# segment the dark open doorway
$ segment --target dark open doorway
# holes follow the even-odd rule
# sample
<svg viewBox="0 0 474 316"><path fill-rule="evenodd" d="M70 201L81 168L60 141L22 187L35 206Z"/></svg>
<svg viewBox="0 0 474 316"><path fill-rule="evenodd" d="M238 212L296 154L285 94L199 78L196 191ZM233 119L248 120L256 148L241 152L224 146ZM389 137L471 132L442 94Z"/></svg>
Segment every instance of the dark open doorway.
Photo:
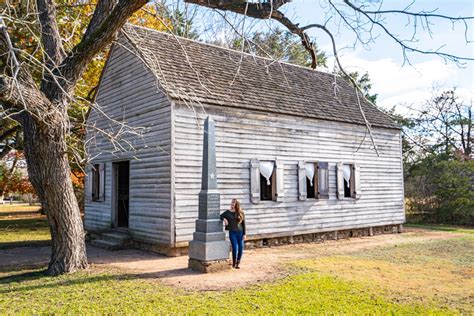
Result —
<svg viewBox="0 0 474 316"><path fill-rule="evenodd" d="M130 165L129 161L125 161L121 162L114 163L114 169L116 173L116 206L115 227L129 227L129 183L130 185L129 177Z"/></svg>

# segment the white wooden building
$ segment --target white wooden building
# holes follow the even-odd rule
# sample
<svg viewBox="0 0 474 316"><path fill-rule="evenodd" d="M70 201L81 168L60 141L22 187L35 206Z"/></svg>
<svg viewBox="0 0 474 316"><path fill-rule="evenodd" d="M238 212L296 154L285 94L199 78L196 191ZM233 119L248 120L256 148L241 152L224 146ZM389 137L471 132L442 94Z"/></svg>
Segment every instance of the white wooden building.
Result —
<svg viewBox="0 0 474 316"><path fill-rule="evenodd" d="M200 187L203 129L203 120L211 114L216 126L217 173L222 210L227 209L232 197L240 200L246 215L248 240L277 240L291 242L299 236L313 236L325 232L359 232L364 229L371 234L374 228L387 229L405 222L400 129L389 117L371 105L363 102L361 106L371 126L379 157L373 147L354 90L339 77L314 70L253 56L143 28L126 26L113 46L98 88L95 107L88 120L87 147L95 170L88 168L84 225L89 232L96 233L122 227L126 229L134 242L168 254L183 253L192 237L198 212L198 194ZM121 135L121 141L111 142L112 135Z"/></svg>

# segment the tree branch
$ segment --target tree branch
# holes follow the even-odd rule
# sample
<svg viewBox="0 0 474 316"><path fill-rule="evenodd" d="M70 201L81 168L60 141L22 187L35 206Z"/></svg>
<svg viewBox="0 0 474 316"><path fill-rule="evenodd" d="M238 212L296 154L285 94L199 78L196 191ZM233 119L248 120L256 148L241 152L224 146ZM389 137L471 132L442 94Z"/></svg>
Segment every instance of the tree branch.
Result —
<svg viewBox="0 0 474 316"><path fill-rule="evenodd" d="M401 14L415 17L432 18L438 18L453 21L471 20L474 19L474 17L472 16L465 16L453 17L445 15L431 13L435 11L427 12L428 11L412 12L404 10L387 10L369 11L364 10L364 13L377 15L378 14Z"/></svg>
<svg viewBox="0 0 474 316"><path fill-rule="evenodd" d="M278 9L285 4L290 2L290 0L272 0L265 2L249 2L245 0L183 0L187 3L190 3L214 9L225 11L229 11L247 16L258 19L274 19L282 24L292 33L299 36L305 49L310 53L312 59L312 63L311 67L314 69L317 65L317 56L315 48L308 35L296 24L289 19L280 11Z"/></svg>
<svg viewBox="0 0 474 316"><path fill-rule="evenodd" d="M406 56L406 51L429 55L436 55L459 64L460 60L473 61L474 59L473 57L468 57L458 56L440 51L439 49L435 50L423 50L406 44L406 41L400 39L389 30L384 23L375 18L370 15L375 13L378 11L366 11L361 7L356 6L348 0L343 0L344 3L356 12L357 12L366 18L372 25L380 27L382 31L398 44L402 48L405 60L409 62L408 58ZM454 18L451 20L461 20L465 22L468 19L472 19L472 17L467 18ZM396 12L404 12L408 15L412 15L413 13L402 11ZM436 17L445 17L439 15Z"/></svg>
<svg viewBox="0 0 474 316"><path fill-rule="evenodd" d="M45 117L54 116L55 109L53 105L47 98L38 88L31 74L25 67L20 65L5 25L0 24L0 64L2 71L0 78L0 104L7 109L14 109L20 112L25 110L30 113L37 123L45 125ZM9 60L16 61L11 65L9 65ZM52 120L50 123L54 124L55 120Z"/></svg>
<svg viewBox="0 0 474 316"><path fill-rule="evenodd" d="M5 106L21 111L26 110L34 119L36 123L41 126L46 124L53 125L58 123L58 112L54 106L42 92L38 89L37 89L31 76L27 75L24 70L20 70L17 80L6 76L0 76L0 102Z"/></svg>
<svg viewBox="0 0 474 316"><path fill-rule="evenodd" d="M56 103L64 103L63 100L69 96L66 94L71 94L77 82L80 78L88 65L95 55L104 49L113 39L118 30L120 30L132 14L146 4L148 0L133 0L135 1L120 0L115 6L107 18L94 29L87 38L84 38L79 44L75 46L55 72L61 86L54 89L48 95L49 99Z"/></svg>
<svg viewBox="0 0 474 316"><path fill-rule="evenodd" d="M99 1L94 11L94 13L83 37L84 40L89 38L97 29L103 22L107 16L111 13L117 2L117 0L99 0Z"/></svg>
<svg viewBox="0 0 474 316"><path fill-rule="evenodd" d="M53 0L37 0L38 14L38 21L40 26L42 43L46 54L46 59L45 63L48 68L52 69L62 61L65 56L64 50L62 46L59 30L56 19L56 8Z"/></svg>
<svg viewBox="0 0 474 316"><path fill-rule="evenodd" d="M287 3L291 2L291 0L278 0L280 1L273 0L262 2L249 2L245 0L184 0L184 2L206 7L225 11L229 11L243 15L247 11L247 15L254 18L263 19L267 19L272 18L272 12L278 10L279 8Z"/></svg>

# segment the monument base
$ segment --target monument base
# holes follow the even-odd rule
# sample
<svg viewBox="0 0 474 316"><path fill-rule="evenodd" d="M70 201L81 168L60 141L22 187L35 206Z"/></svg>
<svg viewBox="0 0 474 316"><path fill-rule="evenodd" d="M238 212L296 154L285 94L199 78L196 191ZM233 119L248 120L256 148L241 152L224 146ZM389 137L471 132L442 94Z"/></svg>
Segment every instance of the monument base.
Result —
<svg viewBox="0 0 474 316"><path fill-rule="evenodd" d="M210 261L203 261L195 259L190 258L188 262L188 268L192 269L194 271L204 273L212 273L231 269L230 261L227 259L218 260Z"/></svg>
<svg viewBox="0 0 474 316"><path fill-rule="evenodd" d="M229 258L230 243L224 239L226 235L222 234L222 240L212 241L207 241L193 240L189 242L189 258L196 259L205 262L210 261L208 262L219 260L225 260Z"/></svg>

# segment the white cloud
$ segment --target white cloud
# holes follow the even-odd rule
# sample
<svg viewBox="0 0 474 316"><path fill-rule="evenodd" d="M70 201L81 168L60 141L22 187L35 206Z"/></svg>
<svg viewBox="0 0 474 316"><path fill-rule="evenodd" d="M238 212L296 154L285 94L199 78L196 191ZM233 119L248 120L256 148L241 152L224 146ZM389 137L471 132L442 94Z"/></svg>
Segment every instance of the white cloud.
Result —
<svg viewBox="0 0 474 316"><path fill-rule="evenodd" d="M417 107L423 103L432 96L433 87L438 87L441 89L450 89L457 86L458 95L467 101L474 98L474 94L470 86L470 80L465 80L465 72L451 64L446 64L441 60L435 59L401 67L400 64L391 58L386 58L370 61L358 56L357 52L343 54L340 59L343 66L349 71L357 71L362 74L368 71L372 84L372 91L378 94L378 104L385 108L391 108L396 105L399 113L407 113L407 106ZM329 60L327 65L332 65L333 60Z"/></svg>
<svg viewBox="0 0 474 316"><path fill-rule="evenodd" d="M462 87L464 88L460 88L456 89L456 93L461 100L466 103L474 103L474 90L472 90Z"/></svg>

